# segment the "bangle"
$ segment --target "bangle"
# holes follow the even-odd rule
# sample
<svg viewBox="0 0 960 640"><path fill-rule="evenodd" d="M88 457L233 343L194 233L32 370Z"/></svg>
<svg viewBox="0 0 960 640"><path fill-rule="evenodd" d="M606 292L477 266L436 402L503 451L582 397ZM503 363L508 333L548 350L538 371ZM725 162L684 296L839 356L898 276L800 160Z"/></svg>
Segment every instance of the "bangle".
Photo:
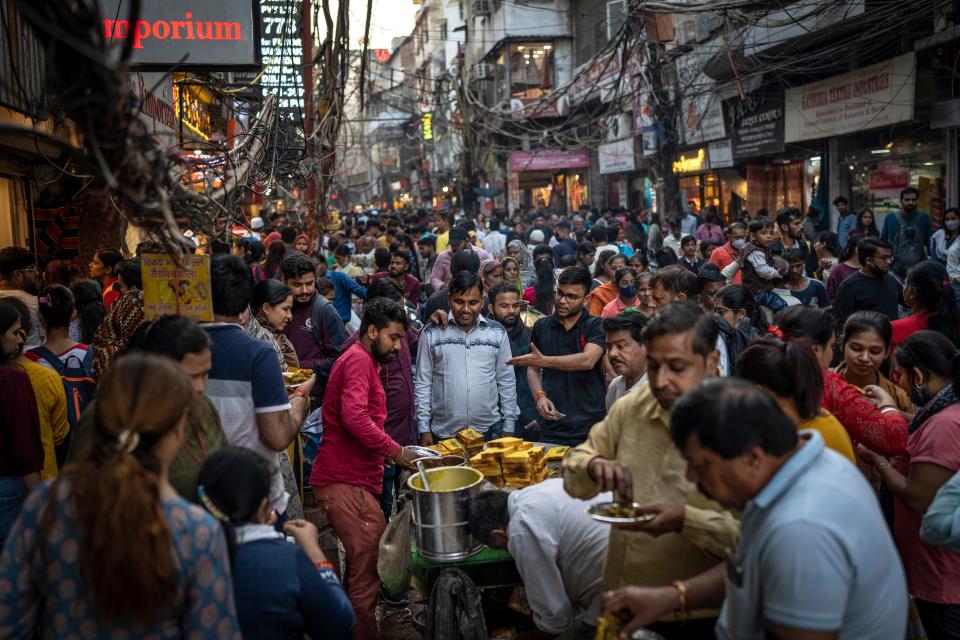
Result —
<svg viewBox="0 0 960 640"><path fill-rule="evenodd" d="M880 405L879 409L881 413L887 413L891 411L899 411L899 410L896 406L890 405Z"/></svg>
<svg viewBox="0 0 960 640"><path fill-rule="evenodd" d="M545 391L541 390L537 391L534 395L534 400L536 401L540 399L541 397L545 397L547 395Z"/></svg>
<svg viewBox="0 0 960 640"><path fill-rule="evenodd" d="M676 617L684 621L689 620L689 614L687 610L688 596L687 589L683 582L679 580L675 580L670 584L679 592L679 606L674 613Z"/></svg>
<svg viewBox="0 0 960 640"><path fill-rule="evenodd" d="M328 561L322 561L320 562L316 562L315 565L316 568L321 570L326 569L332 570L334 565Z"/></svg>

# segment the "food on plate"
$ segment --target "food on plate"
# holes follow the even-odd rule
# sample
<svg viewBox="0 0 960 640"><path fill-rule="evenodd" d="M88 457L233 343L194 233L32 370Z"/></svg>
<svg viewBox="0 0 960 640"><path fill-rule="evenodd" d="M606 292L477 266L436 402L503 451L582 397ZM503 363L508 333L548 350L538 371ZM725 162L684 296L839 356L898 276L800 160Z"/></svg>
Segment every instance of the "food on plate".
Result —
<svg viewBox="0 0 960 640"><path fill-rule="evenodd" d="M603 616L597 618L597 623L595 640L617 640L622 626L621 621L617 616Z"/></svg>
<svg viewBox="0 0 960 640"><path fill-rule="evenodd" d="M306 382L310 379L312 372L308 370L292 369L282 374L284 379L286 386L291 387L297 386Z"/></svg>
<svg viewBox="0 0 960 640"><path fill-rule="evenodd" d="M591 505L587 510L588 515L595 520L611 524L624 524L644 522L655 518L654 514L643 512L638 504L625 504L614 502L600 503Z"/></svg>
<svg viewBox="0 0 960 640"><path fill-rule="evenodd" d="M547 462L561 462L570 448L567 446L555 446L550 448L546 451L545 458Z"/></svg>

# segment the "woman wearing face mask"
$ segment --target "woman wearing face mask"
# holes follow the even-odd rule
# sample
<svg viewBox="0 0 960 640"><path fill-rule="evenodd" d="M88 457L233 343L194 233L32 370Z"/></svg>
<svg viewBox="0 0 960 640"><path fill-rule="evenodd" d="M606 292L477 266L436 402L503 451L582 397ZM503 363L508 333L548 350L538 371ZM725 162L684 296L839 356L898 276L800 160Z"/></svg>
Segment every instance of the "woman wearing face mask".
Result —
<svg viewBox="0 0 960 640"><path fill-rule="evenodd" d="M837 373L829 370L834 351L835 336L833 315L828 312L804 305L795 305L778 313L773 324L768 331L784 340L805 339L817 357L823 370L824 390L821 405L838 419L847 431L854 443L860 443L884 455L901 455L907 450L907 427L906 420L893 402L876 402L883 392L878 386L870 385L862 391L850 384Z"/></svg>
<svg viewBox="0 0 960 640"><path fill-rule="evenodd" d="M892 329L890 320L881 313L870 311L859 311L849 316L844 325L843 334L843 361L834 370L849 383L862 389L870 385L876 385L893 397L893 405L903 412L912 413L914 409L907 393L880 372L881 365L891 352Z"/></svg>
<svg viewBox="0 0 960 640"><path fill-rule="evenodd" d="M954 207L950 207L944 212L943 223L943 227L935 232L931 237L929 253L930 257L943 265L947 265L948 254L949 250L956 242L960 235L960 209Z"/></svg>
<svg viewBox="0 0 960 640"><path fill-rule="evenodd" d="M723 287L715 293L713 300L713 311L717 314L721 337L726 347L730 369L735 367L740 353L752 343L761 337L766 331L758 305L749 290L743 285L732 284Z"/></svg>
<svg viewBox="0 0 960 640"><path fill-rule="evenodd" d="M932 259L918 263L909 269L905 278L903 289L904 303L914 311L910 316L893 321L893 333L892 342L894 349L909 336L918 331L929 328L937 330L954 343L958 344L960 328L960 318L955 297L947 279L946 269L940 264Z"/></svg>
<svg viewBox="0 0 960 640"><path fill-rule="evenodd" d="M909 426L908 464L895 466L885 457L863 447L857 449L861 459L875 466L894 499L894 533L903 561L910 593L915 599L924 628L931 639L960 637L960 599L960 554L929 545L920 539L921 520L939 489L960 467L960 397L956 391L960 378L960 351L942 334L932 331L920 331L906 339L896 351L898 382L903 389L909 392L918 409ZM880 402L890 402L890 397L881 396Z"/></svg>
<svg viewBox="0 0 960 640"><path fill-rule="evenodd" d="M638 292L636 283L637 275L636 270L631 267L624 267L617 270L615 274L614 281L619 293L616 298L604 306L601 315L602 318L614 317L622 313L625 309L633 307L635 308L639 306Z"/></svg>

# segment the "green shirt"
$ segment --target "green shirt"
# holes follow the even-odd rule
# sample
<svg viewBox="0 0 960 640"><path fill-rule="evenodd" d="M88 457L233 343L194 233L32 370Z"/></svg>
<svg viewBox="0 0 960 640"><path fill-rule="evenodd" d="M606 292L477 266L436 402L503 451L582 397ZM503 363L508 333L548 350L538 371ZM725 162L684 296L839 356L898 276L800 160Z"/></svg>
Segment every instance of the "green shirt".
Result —
<svg viewBox="0 0 960 640"><path fill-rule="evenodd" d="M205 395L201 395L191 407L187 420L185 443L172 463L169 472L170 483L181 496L193 502L197 502L196 487L200 468L205 459L228 444L218 415L214 406ZM73 433L67 457L67 462L75 462L84 446L88 443L93 425L95 401L91 401L84 410Z"/></svg>

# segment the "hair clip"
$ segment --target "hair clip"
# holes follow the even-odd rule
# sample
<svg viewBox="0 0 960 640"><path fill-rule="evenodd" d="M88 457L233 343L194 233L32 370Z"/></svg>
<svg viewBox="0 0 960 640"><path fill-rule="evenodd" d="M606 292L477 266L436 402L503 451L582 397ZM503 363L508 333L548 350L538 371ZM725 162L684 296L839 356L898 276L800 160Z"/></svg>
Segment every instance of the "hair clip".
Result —
<svg viewBox="0 0 960 640"><path fill-rule="evenodd" d="M197 492L198 497L203 505L210 514L216 519L223 522L229 522L229 518L216 506L206 493L203 485L198 485Z"/></svg>
<svg viewBox="0 0 960 640"><path fill-rule="evenodd" d="M117 438L116 448L118 451L122 450L131 453L136 449L140 441L140 434L126 429L121 431Z"/></svg>
<svg viewBox="0 0 960 640"><path fill-rule="evenodd" d="M781 328L780 328L775 325L768 325L767 330L768 334L774 335L781 340L786 341L786 337L784 333Z"/></svg>

